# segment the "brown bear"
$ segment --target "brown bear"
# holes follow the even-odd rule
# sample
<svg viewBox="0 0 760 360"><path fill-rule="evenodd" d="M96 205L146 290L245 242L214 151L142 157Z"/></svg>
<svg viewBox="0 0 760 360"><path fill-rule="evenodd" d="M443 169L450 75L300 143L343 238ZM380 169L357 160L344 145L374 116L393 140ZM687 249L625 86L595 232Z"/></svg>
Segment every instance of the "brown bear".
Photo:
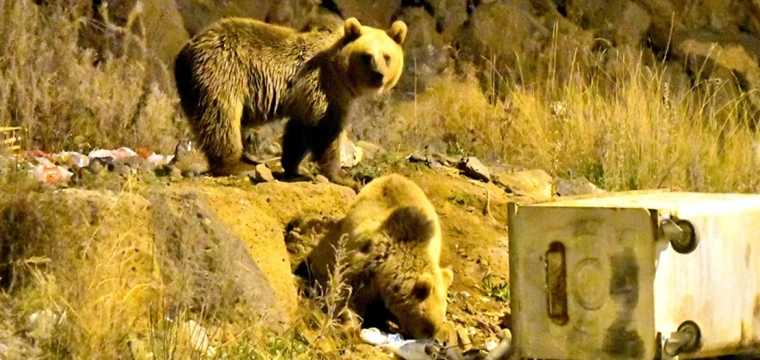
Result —
<svg viewBox="0 0 760 360"><path fill-rule="evenodd" d="M402 21L394 22L389 29L383 30L361 25L357 19L349 18L336 31L315 31L303 32L250 19L228 18L215 23L190 40L176 57L174 71L181 104L201 149L205 153L212 174L218 176L242 174L254 169L253 162L244 156L241 128L260 125L273 120L288 118L282 138L282 155L281 162L286 180L298 177L299 165L309 152L318 163L322 174L332 182L358 189L360 185L341 169L339 161L339 136L346 126L352 104L358 97L388 91L396 85L402 72L404 55L401 47L408 29Z"/></svg>
<svg viewBox="0 0 760 360"><path fill-rule="evenodd" d="M299 271L307 274L316 284L324 288L335 266L336 250L341 245L345 251L343 280L351 287L351 298L347 301L350 309L363 318L363 326L385 328L388 320L394 321L405 338L429 339L435 336L444 321L447 305L447 292L453 280L453 272L449 267L443 268L439 264L442 242L439 220L434 208L420 187L403 175L391 174L374 179L362 189L339 224L322 239L301 264Z"/></svg>

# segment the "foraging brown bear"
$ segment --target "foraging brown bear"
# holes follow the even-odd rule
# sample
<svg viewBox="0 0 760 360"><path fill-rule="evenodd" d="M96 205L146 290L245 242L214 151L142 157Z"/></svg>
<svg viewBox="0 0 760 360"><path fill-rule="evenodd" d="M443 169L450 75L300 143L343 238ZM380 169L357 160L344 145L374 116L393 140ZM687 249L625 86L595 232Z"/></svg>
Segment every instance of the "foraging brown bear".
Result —
<svg viewBox="0 0 760 360"><path fill-rule="evenodd" d="M177 55L174 71L181 104L200 147L207 157L212 175L223 176L244 173L253 169L253 164L243 154L241 127L255 126L279 119L288 118L282 138L282 164L285 178L297 178L299 165L310 151L320 170L331 182L359 189L358 183L341 169L339 159L339 135L346 127L352 103L360 96L387 91L395 86L402 72L404 55L401 46L406 36L407 26L399 20L386 30L363 26L354 18L347 19L341 28L331 31L317 31L303 32L250 19L226 18L212 25L190 40Z"/></svg>
<svg viewBox="0 0 760 360"><path fill-rule="evenodd" d="M383 327L383 321L392 320L398 324L400 332L404 337L419 339L434 337L444 321L447 305L447 291L453 280L453 272L449 267L443 268L439 264L442 242L439 220L434 208L421 188L404 176L392 174L373 179L359 193L346 214L334 230L327 234L311 252L301 266L319 286L325 287L335 266L336 253L335 249L342 245L345 250L343 279L351 288L350 308L364 319L364 327L376 326ZM339 242L344 233L343 244Z"/></svg>

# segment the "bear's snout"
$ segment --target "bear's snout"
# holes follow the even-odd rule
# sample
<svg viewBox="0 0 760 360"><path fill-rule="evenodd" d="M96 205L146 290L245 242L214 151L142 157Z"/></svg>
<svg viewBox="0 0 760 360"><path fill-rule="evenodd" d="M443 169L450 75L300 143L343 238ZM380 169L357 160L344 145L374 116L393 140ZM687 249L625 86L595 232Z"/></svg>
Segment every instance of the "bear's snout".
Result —
<svg viewBox="0 0 760 360"><path fill-rule="evenodd" d="M368 79L370 83L369 85L380 87L384 84L385 75L376 57L371 54L364 54L362 57L362 61L364 65L368 70Z"/></svg>

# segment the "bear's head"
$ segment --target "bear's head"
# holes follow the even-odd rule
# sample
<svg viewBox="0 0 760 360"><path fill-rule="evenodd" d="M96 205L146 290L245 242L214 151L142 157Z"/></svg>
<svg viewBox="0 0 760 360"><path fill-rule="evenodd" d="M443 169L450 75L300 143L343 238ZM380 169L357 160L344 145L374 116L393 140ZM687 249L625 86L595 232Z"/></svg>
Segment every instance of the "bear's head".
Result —
<svg viewBox="0 0 760 360"><path fill-rule="evenodd" d="M443 268L436 267L431 271L423 273L418 276L412 287L411 296L401 312L394 314L402 334L405 338L424 339L432 339L440 329L443 323L447 309L447 292L453 280L453 273L450 267Z"/></svg>
<svg viewBox="0 0 760 360"><path fill-rule="evenodd" d="M407 35L407 25L401 21L394 22L390 28L386 30L379 29L367 26L362 26L356 18L349 18L344 23L342 47L339 53L339 60L345 74L345 80L355 94L360 95L371 93L381 93L391 89L396 85L402 73L404 56L401 45Z"/></svg>
<svg viewBox="0 0 760 360"><path fill-rule="evenodd" d="M393 291L385 296L386 306L394 316L403 336L418 339L429 339L435 336L443 323L447 309L447 292L453 280L453 273L450 267L442 268L439 263L440 244L441 240L437 222L433 216L417 206L409 206L396 209L388 217L382 226L382 232L396 248L387 258L382 281L388 281L383 287ZM384 195L391 198L395 195L386 191ZM421 244L425 250L419 252Z"/></svg>

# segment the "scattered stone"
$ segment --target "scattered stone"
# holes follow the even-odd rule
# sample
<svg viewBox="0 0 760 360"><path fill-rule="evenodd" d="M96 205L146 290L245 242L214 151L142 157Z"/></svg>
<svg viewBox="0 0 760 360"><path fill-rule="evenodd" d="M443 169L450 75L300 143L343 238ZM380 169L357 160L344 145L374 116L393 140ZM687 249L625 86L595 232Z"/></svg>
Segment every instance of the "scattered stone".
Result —
<svg viewBox="0 0 760 360"><path fill-rule="evenodd" d="M385 149L384 149L378 145L369 142L363 141L357 141L356 146L362 149L364 159L371 160L375 159L378 156L386 153Z"/></svg>
<svg viewBox="0 0 760 360"><path fill-rule="evenodd" d="M402 5L402 0L380 0L368 2L357 0L334 0L333 2L337 7L341 14L349 16L353 16L359 19L363 25L382 28L386 28L390 26L394 15Z"/></svg>
<svg viewBox="0 0 760 360"><path fill-rule="evenodd" d="M471 348L472 344L472 343L466 329L459 327L456 331L458 335L459 341L459 343L463 346L461 346L465 351Z"/></svg>
<svg viewBox="0 0 760 360"><path fill-rule="evenodd" d="M554 185L552 177L542 170L530 170L514 173L502 173L498 174L496 181L507 189L507 191L522 196L528 197L534 200L541 201L551 199L554 193L553 189Z"/></svg>
<svg viewBox="0 0 760 360"><path fill-rule="evenodd" d="M454 347L458 346L458 335L454 327L451 323L444 323L436 336L436 341L446 347Z"/></svg>
<svg viewBox="0 0 760 360"><path fill-rule="evenodd" d="M422 153L418 151L413 153L407 158L410 162L418 162L416 163L424 162L422 163L427 162L427 156Z"/></svg>
<svg viewBox="0 0 760 360"><path fill-rule="evenodd" d="M491 178L490 171L480 160L475 157L465 157L459 161L457 166L459 170L463 171L465 176L467 176L477 180L481 180L486 182L490 182Z"/></svg>
<svg viewBox="0 0 760 360"><path fill-rule="evenodd" d="M110 158L96 158L91 160L89 164L86 168L88 171L94 174L98 174L108 167L110 163L113 160Z"/></svg>
<svg viewBox="0 0 760 360"><path fill-rule="evenodd" d="M316 174L315 180L317 183L321 183L326 184L324 183L329 183L329 181L324 175L318 174L317 176Z"/></svg>
<svg viewBox="0 0 760 360"><path fill-rule="evenodd" d="M441 165L450 167L455 166L462 160L445 154L443 153L437 152L428 155L427 158L428 162L436 162L441 164Z"/></svg>
<svg viewBox="0 0 760 360"><path fill-rule="evenodd" d="M497 347L499 343L500 342L495 339L491 338L487 340L485 345L485 349L490 352L491 351Z"/></svg>
<svg viewBox="0 0 760 360"><path fill-rule="evenodd" d="M573 179L566 179L557 177L555 181L558 196L570 196L592 194L598 194L606 192L599 188L584 177L581 177Z"/></svg>
<svg viewBox="0 0 760 360"><path fill-rule="evenodd" d="M187 140L184 140L179 142L175 148L175 155L169 163L169 165L176 167L180 170L183 176L190 177L196 176L208 171L208 163L203 154L194 148L191 141Z"/></svg>
<svg viewBox="0 0 760 360"><path fill-rule="evenodd" d="M355 145L347 136L345 131L341 133L340 142L340 159L341 167L346 168L350 168L355 166L362 160L363 154L363 149Z"/></svg>
<svg viewBox="0 0 760 360"><path fill-rule="evenodd" d="M139 156L135 155L129 157L116 159L110 164L115 168L124 168L127 170L148 170L152 168L149 162L145 159Z"/></svg>
<svg viewBox="0 0 760 360"><path fill-rule="evenodd" d="M255 179L253 179L257 182L272 182L275 180L271 170L264 164L259 164L255 166Z"/></svg>

